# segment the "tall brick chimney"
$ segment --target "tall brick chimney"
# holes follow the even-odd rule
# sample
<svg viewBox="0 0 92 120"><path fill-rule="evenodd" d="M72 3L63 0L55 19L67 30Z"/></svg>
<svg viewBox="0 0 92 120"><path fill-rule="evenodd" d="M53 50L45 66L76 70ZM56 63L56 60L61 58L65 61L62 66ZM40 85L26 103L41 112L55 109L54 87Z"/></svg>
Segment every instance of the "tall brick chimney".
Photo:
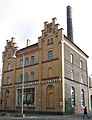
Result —
<svg viewBox="0 0 92 120"><path fill-rule="evenodd" d="M71 6L67 6L67 36L73 43L73 32L72 21L72 17Z"/></svg>

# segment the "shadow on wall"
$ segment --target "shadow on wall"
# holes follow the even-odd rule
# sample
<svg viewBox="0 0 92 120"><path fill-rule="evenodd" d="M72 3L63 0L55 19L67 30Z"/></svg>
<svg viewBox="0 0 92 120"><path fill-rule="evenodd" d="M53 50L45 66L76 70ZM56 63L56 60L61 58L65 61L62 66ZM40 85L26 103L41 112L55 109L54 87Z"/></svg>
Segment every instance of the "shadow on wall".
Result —
<svg viewBox="0 0 92 120"><path fill-rule="evenodd" d="M71 98L67 98L69 99L65 100L65 114L74 114L75 113L75 109L76 108L72 107L71 102Z"/></svg>

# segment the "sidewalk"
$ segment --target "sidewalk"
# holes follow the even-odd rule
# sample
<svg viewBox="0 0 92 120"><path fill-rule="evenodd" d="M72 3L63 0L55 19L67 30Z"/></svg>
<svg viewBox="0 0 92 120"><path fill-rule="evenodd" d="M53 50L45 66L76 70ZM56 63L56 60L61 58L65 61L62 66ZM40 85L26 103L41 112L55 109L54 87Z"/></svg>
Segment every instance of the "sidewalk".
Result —
<svg viewBox="0 0 92 120"><path fill-rule="evenodd" d="M25 117L17 116L16 117L16 113L9 113L3 114L3 112L0 116L1 120L2 118L5 119L3 118L7 119L5 118L10 119L16 119L14 118L19 119L27 119L36 120L34 119L38 120L36 119L41 120L83 120L82 116L83 118L83 114L79 114L69 115L52 115L38 114L26 114ZM92 112L91 112L89 114L88 112L88 116L90 117L90 120L92 119ZM87 119L86 116L85 118ZM85 119L84 118L84 120L85 120Z"/></svg>

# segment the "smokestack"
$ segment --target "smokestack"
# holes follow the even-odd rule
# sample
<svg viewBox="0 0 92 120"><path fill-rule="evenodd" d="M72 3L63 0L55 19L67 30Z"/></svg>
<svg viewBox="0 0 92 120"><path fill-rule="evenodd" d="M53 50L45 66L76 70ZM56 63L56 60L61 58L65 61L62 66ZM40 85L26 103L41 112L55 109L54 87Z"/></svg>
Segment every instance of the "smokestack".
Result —
<svg viewBox="0 0 92 120"><path fill-rule="evenodd" d="M28 38L27 41L26 46L28 47L30 44L30 40Z"/></svg>
<svg viewBox="0 0 92 120"><path fill-rule="evenodd" d="M67 36L73 43L73 34L72 21L72 17L71 6L67 6Z"/></svg>

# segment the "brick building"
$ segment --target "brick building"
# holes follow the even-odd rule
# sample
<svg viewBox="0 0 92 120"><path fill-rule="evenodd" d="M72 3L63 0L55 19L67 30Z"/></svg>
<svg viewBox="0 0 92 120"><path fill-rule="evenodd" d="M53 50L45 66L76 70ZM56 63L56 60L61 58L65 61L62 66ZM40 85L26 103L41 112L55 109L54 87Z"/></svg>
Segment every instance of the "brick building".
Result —
<svg viewBox="0 0 92 120"><path fill-rule="evenodd" d="M88 56L72 41L67 37L63 34L63 28L59 29L58 26L60 24L56 24L55 18L53 18L51 23L45 22L44 23L44 29L42 30L42 34L38 39L38 43L32 45L28 45L28 46L22 49L17 50L17 47L15 42L13 38L9 41L10 40L7 40L2 60L3 61L2 82L2 109L5 110L19 110L21 107L22 86L23 74L24 76L24 91L23 95L24 95L23 103L24 107L23 107L25 111L47 112L63 113L66 112L80 112L83 108L84 105L88 106L88 81L87 60ZM16 54L16 59L13 59L14 54ZM23 60L24 62L24 75L23 72Z"/></svg>

